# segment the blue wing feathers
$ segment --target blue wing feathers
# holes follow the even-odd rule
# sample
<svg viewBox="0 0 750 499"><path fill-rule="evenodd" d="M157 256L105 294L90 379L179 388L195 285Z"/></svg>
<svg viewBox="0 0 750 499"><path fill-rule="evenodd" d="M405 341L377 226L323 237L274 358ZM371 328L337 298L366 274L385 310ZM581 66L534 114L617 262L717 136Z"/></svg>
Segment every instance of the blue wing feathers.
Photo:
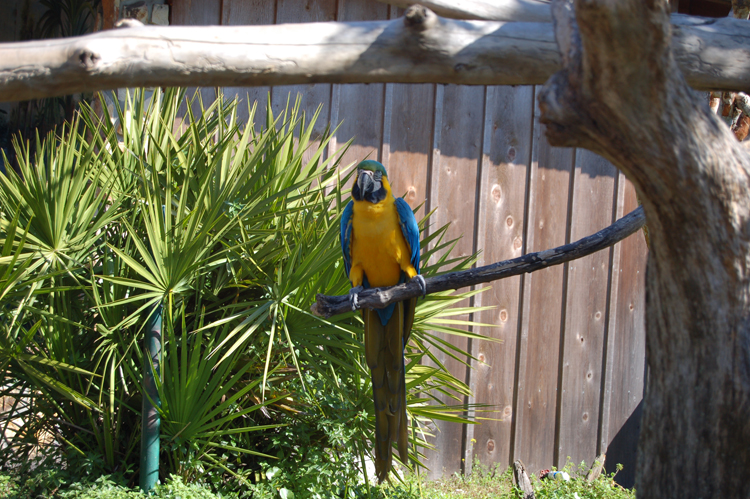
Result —
<svg viewBox="0 0 750 499"><path fill-rule="evenodd" d="M411 250L411 263L420 274L420 249L419 228L415 217L411 208L403 198L396 198L395 204L398 213L400 226L405 239Z"/></svg>
<svg viewBox="0 0 750 499"><path fill-rule="evenodd" d="M352 225L353 205L353 201L350 201L345 208L342 214L340 225L340 239L344 262L346 275L349 276L351 265L351 245Z"/></svg>

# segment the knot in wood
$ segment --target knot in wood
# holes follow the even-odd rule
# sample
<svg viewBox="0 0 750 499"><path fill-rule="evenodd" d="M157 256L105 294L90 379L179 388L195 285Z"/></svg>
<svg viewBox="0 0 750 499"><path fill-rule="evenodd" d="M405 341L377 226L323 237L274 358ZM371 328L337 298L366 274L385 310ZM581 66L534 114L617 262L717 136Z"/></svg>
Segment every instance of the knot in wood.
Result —
<svg viewBox="0 0 750 499"><path fill-rule="evenodd" d="M404 16L404 24L406 28L419 32L427 30L437 22L437 16L431 10L419 4L415 4L406 9Z"/></svg>
<svg viewBox="0 0 750 499"><path fill-rule="evenodd" d="M88 49L82 49L77 53L77 57L80 67L87 70L91 70L95 67L97 62L100 58L98 54Z"/></svg>

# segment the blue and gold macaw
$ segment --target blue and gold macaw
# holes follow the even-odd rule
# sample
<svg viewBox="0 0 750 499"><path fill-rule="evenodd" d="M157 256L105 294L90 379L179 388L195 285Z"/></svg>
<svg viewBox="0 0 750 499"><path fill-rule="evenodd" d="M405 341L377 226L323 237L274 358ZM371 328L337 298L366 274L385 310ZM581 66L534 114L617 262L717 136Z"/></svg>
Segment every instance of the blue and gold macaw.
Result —
<svg viewBox="0 0 750 499"><path fill-rule="evenodd" d="M424 296L426 289L424 278L420 274L420 246L418 225L410 206L402 198L394 198L384 166L377 161L364 160L357 167L357 175L352 190L352 199L344 210L341 221L341 243L346 273L353 286L349 295L353 311L358 308L358 295L364 288L390 286L414 279L418 280ZM365 331L365 350L366 360L371 372L376 421L375 426L375 469L380 482L387 477L392 465L392 442L396 443L401 461L406 464L408 459L408 426L406 410L405 372L403 351L411 332L417 298L413 298L376 310L362 309Z"/></svg>

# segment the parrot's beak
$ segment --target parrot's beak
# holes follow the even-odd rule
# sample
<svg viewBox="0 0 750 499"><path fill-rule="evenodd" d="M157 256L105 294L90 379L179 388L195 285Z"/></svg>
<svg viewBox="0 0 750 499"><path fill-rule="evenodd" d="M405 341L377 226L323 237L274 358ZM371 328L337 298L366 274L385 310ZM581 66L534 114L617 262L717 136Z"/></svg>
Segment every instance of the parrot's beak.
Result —
<svg viewBox="0 0 750 499"><path fill-rule="evenodd" d="M357 180L357 184L360 190L361 196L364 197L368 194L374 191L375 185L373 178L373 172L364 170L360 171Z"/></svg>

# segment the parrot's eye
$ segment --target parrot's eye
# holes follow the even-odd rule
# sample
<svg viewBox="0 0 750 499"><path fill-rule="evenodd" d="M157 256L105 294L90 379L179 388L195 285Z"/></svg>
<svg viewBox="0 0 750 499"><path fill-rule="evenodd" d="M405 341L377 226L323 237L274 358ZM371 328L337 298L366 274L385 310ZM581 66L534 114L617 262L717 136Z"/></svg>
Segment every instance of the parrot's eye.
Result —
<svg viewBox="0 0 750 499"><path fill-rule="evenodd" d="M378 171L376 171L373 173L373 177L374 181L379 182L381 181L382 177L382 172Z"/></svg>

